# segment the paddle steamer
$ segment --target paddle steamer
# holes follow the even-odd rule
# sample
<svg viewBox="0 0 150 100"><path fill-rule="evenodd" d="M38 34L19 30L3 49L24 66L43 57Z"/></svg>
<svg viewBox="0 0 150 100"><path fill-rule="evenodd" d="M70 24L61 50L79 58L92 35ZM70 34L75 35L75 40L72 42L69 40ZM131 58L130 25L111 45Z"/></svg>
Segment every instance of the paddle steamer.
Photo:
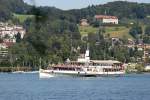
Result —
<svg viewBox="0 0 150 100"><path fill-rule="evenodd" d="M89 50L86 50L86 54L85 52L84 57L79 57L77 61L70 61L68 60L63 64L52 65L47 68L49 69L43 70L45 69L40 69L39 72L40 77L42 78L47 77L51 77L63 75L76 76L82 76L86 77L93 76L100 76L117 75L121 75L125 74L125 70L122 63L118 61L112 60L90 60L89 54Z"/></svg>

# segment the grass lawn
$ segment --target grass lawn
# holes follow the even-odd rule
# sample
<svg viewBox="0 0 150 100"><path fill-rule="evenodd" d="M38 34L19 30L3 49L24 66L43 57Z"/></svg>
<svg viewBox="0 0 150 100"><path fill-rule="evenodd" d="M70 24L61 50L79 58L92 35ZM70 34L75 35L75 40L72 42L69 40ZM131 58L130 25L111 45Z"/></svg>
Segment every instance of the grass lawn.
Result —
<svg viewBox="0 0 150 100"><path fill-rule="evenodd" d="M130 28L127 28L123 26L118 26L120 27L107 27L105 28L106 32L106 34L109 34L111 38L112 37L117 37L122 38L126 37L127 38L132 38L132 37L129 33Z"/></svg>
<svg viewBox="0 0 150 100"><path fill-rule="evenodd" d="M29 15L17 14L13 13L15 14L13 14L14 18L20 19L18 20L22 23L28 18L34 18L34 15Z"/></svg>
<svg viewBox="0 0 150 100"><path fill-rule="evenodd" d="M148 15L147 18L150 18L150 15Z"/></svg>
<svg viewBox="0 0 150 100"><path fill-rule="evenodd" d="M116 37L121 38L127 37L128 38L132 38L132 37L129 33L129 29L131 29L124 26L106 26L105 29L106 33L104 34L109 34L111 38L112 37ZM83 36L88 35L86 34L93 33L94 34L98 32L98 28L94 28L91 26L86 27L82 26L79 26L80 34Z"/></svg>
<svg viewBox="0 0 150 100"><path fill-rule="evenodd" d="M80 31L80 34L84 36L85 35L92 33L96 33L98 30L98 28L95 28L91 26L83 27L85 26L78 26Z"/></svg>

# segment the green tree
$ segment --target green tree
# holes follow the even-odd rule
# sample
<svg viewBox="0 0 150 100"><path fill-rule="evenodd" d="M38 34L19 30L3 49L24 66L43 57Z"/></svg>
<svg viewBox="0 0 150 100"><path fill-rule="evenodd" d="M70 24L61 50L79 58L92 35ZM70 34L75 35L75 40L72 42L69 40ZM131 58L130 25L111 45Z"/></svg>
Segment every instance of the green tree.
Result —
<svg viewBox="0 0 150 100"><path fill-rule="evenodd" d="M150 44L150 36L146 35L144 35L143 38L143 42L149 44Z"/></svg>
<svg viewBox="0 0 150 100"><path fill-rule="evenodd" d="M144 70L144 65L140 63L136 64L135 70L136 68L137 72L138 73L142 73Z"/></svg>
<svg viewBox="0 0 150 100"><path fill-rule="evenodd" d="M21 42L21 34L18 32L15 37L16 39L17 44L18 43Z"/></svg>
<svg viewBox="0 0 150 100"><path fill-rule="evenodd" d="M149 25L145 27L145 34L149 36L150 36L150 25Z"/></svg>
<svg viewBox="0 0 150 100"><path fill-rule="evenodd" d="M133 25L129 32L129 34L130 34L135 38L139 37L137 36L141 34L142 34L142 27L138 25L135 25L134 27Z"/></svg>

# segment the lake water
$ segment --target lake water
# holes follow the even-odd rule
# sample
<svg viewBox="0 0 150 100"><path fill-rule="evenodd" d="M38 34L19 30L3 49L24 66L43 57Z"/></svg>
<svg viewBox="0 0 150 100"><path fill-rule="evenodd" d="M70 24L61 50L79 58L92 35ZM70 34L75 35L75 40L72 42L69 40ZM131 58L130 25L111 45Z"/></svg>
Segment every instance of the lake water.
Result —
<svg viewBox="0 0 150 100"><path fill-rule="evenodd" d="M38 74L0 74L0 100L149 100L150 98L150 74L129 75L122 77L108 77L88 78L67 77L59 78L57 77L49 79L40 79L38 78Z"/></svg>

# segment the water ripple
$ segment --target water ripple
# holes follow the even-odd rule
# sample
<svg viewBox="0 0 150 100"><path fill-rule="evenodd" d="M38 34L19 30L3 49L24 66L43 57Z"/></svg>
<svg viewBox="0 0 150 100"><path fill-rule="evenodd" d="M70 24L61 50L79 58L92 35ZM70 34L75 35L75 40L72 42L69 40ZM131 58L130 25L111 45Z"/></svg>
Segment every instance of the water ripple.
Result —
<svg viewBox="0 0 150 100"><path fill-rule="evenodd" d="M122 77L110 77L90 78L79 78L65 77L61 78L43 79L39 79L37 74L0 74L0 100L148 100L150 97L150 74L133 75L129 75Z"/></svg>

